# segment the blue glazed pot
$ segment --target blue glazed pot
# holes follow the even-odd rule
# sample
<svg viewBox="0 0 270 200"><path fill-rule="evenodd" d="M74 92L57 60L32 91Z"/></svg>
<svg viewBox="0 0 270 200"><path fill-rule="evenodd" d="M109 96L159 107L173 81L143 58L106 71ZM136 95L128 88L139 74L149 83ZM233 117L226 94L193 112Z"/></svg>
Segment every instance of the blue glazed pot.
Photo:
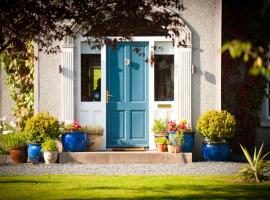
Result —
<svg viewBox="0 0 270 200"><path fill-rule="evenodd" d="M170 144L175 145L177 144L176 133L175 131L168 131L168 138L167 138Z"/></svg>
<svg viewBox="0 0 270 200"><path fill-rule="evenodd" d="M41 162L45 161L43 159L43 153L41 151L41 145L37 143L31 143L29 144L28 145L28 156L29 160L35 163L37 162Z"/></svg>
<svg viewBox="0 0 270 200"><path fill-rule="evenodd" d="M193 132L184 132L183 137L183 144L181 146L181 151L184 152L192 152L194 147L195 141L195 133Z"/></svg>
<svg viewBox="0 0 270 200"><path fill-rule="evenodd" d="M62 135L62 143L64 151L69 152L79 152L86 151L87 147L87 137L85 133L83 132L69 132L71 133L66 133Z"/></svg>
<svg viewBox="0 0 270 200"><path fill-rule="evenodd" d="M204 159L204 160L209 161L224 161L228 160L230 153L230 148L229 143L223 142L210 143L204 142L202 145L202 152Z"/></svg>

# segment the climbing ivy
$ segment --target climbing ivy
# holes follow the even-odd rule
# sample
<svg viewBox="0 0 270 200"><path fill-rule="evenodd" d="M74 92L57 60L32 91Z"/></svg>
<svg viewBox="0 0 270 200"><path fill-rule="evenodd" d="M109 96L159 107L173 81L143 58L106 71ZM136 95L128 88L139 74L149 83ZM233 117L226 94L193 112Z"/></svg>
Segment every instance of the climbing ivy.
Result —
<svg viewBox="0 0 270 200"><path fill-rule="evenodd" d="M32 42L26 43L27 51L13 53L15 52L11 50L14 48L10 46L3 52L2 52L0 56L1 68L3 68L7 75L5 82L9 88L9 92L10 96L15 102L13 109L13 116L15 117L16 123L19 129L23 129L25 125L26 120L33 115L34 95L33 74L34 76L34 50Z"/></svg>

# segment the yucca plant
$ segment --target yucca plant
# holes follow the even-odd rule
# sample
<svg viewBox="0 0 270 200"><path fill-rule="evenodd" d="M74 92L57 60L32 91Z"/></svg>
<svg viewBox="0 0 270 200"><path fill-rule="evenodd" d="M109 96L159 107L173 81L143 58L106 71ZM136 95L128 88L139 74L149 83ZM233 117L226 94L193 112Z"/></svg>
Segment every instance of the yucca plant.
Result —
<svg viewBox="0 0 270 200"><path fill-rule="evenodd" d="M242 150L246 158L250 165L238 172L243 175L246 180L260 182L269 178L270 174L269 175L270 169L269 161L267 161L265 160L266 156L270 153L270 151L263 155L262 152L264 144L262 144L258 152L257 151L255 146L255 148L253 156L253 159L252 157L246 148L240 144Z"/></svg>

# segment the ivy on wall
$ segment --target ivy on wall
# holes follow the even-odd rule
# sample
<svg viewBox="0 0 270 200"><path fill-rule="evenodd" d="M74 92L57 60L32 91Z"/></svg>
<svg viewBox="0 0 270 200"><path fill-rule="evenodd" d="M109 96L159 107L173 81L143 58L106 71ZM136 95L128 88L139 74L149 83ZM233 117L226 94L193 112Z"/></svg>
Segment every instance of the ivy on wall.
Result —
<svg viewBox="0 0 270 200"><path fill-rule="evenodd" d="M1 68L3 68L7 75L5 83L8 85L9 91L10 96L15 102L12 113L15 118L17 126L21 129L23 129L26 121L29 117L33 116L34 94L34 87L33 83L34 75L34 48L32 42L26 43L27 51L19 52L14 52L11 45L3 52L2 52L0 56Z"/></svg>

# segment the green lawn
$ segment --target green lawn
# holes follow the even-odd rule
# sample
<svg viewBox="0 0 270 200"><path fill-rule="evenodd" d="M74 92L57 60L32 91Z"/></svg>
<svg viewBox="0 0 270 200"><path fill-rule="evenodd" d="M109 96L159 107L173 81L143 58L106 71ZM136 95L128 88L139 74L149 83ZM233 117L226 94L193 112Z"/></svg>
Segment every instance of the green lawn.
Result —
<svg viewBox="0 0 270 200"><path fill-rule="evenodd" d="M19 200L24 199L109 199L193 199L270 199L270 183L256 184L244 183L236 176L105 176L89 175L85 176L81 175L46 175L42 176L16 176L0 177L0 199L15 199Z"/></svg>

